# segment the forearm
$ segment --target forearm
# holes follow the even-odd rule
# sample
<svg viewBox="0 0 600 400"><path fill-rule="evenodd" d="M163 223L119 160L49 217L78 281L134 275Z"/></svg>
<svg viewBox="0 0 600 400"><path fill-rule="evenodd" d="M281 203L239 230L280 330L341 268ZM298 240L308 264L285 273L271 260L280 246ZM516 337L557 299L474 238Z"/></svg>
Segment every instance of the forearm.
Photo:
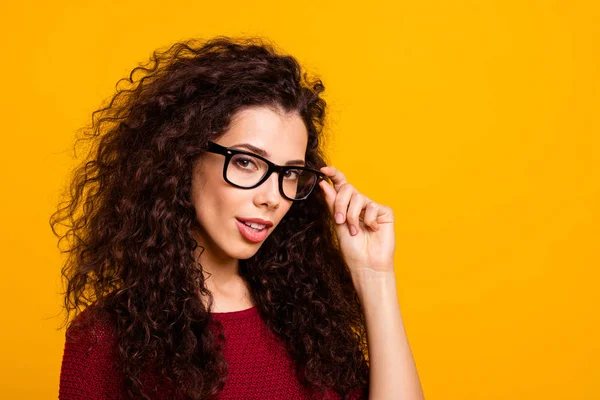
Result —
<svg viewBox="0 0 600 400"><path fill-rule="evenodd" d="M359 269L353 277L365 315L370 368L370 390L369 400L420 400L424 398L416 367L405 331L398 300L395 277L393 272L377 272L364 269Z"/></svg>

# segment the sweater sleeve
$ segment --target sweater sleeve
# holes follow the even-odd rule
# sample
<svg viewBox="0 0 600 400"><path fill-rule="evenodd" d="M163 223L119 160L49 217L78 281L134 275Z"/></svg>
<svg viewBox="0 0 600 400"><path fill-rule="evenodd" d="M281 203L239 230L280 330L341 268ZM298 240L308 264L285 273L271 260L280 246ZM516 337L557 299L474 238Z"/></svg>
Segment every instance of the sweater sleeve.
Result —
<svg viewBox="0 0 600 400"><path fill-rule="evenodd" d="M67 329L60 376L59 399L69 400L80 399L92 400L109 399L118 399L122 397L120 393L122 382L121 374L117 366L116 340L108 322L99 320L84 326L72 326Z"/></svg>

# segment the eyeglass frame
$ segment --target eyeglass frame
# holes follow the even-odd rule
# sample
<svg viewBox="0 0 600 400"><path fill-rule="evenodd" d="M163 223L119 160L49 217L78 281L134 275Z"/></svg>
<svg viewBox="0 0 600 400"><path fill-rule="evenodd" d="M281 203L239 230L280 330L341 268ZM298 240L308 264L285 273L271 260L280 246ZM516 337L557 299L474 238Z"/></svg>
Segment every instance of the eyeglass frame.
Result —
<svg viewBox="0 0 600 400"><path fill-rule="evenodd" d="M251 152L227 147L223 146L209 140L208 145L207 152L223 155L225 156L225 161L223 167L223 177L226 182L235 187L243 189L252 189L258 187L268 179L274 171L278 173L279 193L285 198L292 201L299 201L307 199L313 191L316 185L322 180L326 179L326 175L320 171L303 166L281 166L276 164L261 156ZM249 187L238 185L230 181L227 177L227 169L231 159L235 154L242 154L257 158L261 160L267 164L268 168L266 174L254 185ZM286 195L283 190L283 176L282 172L286 172L288 170L298 170L298 169L312 172L316 174L317 178L310 189L307 195L298 199L291 198Z"/></svg>

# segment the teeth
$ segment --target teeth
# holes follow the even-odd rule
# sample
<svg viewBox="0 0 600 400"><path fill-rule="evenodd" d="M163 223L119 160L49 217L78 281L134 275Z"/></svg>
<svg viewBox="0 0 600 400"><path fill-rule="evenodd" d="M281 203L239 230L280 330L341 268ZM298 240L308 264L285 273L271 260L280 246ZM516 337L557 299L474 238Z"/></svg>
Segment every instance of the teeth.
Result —
<svg viewBox="0 0 600 400"><path fill-rule="evenodd" d="M262 230L267 225L261 225L256 223L250 222L244 222L244 224L258 230Z"/></svg>

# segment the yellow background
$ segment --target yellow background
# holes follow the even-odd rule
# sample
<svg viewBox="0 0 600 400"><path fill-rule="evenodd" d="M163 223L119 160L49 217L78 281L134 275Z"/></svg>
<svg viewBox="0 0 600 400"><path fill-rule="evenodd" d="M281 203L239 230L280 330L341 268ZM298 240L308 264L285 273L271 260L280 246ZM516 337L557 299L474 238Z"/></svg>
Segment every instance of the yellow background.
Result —
<svg viewBox="0 0 600 400"><path fill-rule="evenodd" d="M188 37L209 37L220 34L268 36L324 80L330 115L329 124L331 160L360 191L395 210L397 239L396 264L400 302L409 339L427 399L600 399L599 234L600 168L599 164L600 14L597 1L450 0L368 2L198 1L73 1L3 2L0 8L2 93L1 180L2 305L1 396L7 399L56 399L65 332L59 330L61 257L48 223L74 161L70 156L76 130L91 122L91 113L114 92L115 83L150 55L151 51Z"/></svg>

